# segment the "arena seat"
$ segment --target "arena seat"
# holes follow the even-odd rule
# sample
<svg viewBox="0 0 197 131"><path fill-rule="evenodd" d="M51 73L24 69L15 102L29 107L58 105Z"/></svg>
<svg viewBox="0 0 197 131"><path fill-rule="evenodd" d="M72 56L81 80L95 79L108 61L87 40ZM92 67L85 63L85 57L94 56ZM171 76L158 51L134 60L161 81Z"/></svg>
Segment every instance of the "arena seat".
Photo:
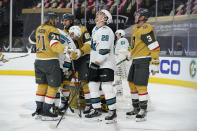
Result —
<svg viewBox="0 0 197 131"><path fill-rule="evenodd" d="M134 6L136 1L135 0L131 0L131 1L126 10L126 13L129 14L130 14L132 9L133 9Z"/></svg>
<svg viewBox="0 0 197 131"><path fill-rule="evenodd" d="M197 14L197 9L193 10L194 11L190 14Z"/></svg>
<svg viewBox="0 0 197 131"><path fill-rule="evenodd" d="M122 10L122 9L127 1L128 0L122 0L122 1L118 9L118 13L120 14Z"/></svg>
<svg viewBox="0 0 197 131"><path fill-rule="evenodd" d="M113 1L111 0L107 0L107 2L105 6L104 7L105 9L109 9L113 3Z"/></svg>
<svg viewBox="0 0 197 131"><path fill-rule="evenodd" d="M111 12L109 13L115 13L115 11L114 11L117 7L117 0L114 0L114 2L109 11Z"/></svg>
<svg viewBox="0 0 197 131"><path fill-rule="evenodd" d="M176 16L181 15L183 14L183 10L182 9L180 10L176 13Z"/></svg>
<svg viewBox="0 0 197 131"><path fill-rule="evenodd" d="M50 4L48 1L46 4L45 2L45 8L49 8Z"/></svg>
<svg viewBox="0 0 197 131"><path fill-rule="evenodd" d="M196 0L192 3L195 5L197 4L197 0Z"/></svg>
<svg viewBox="0 0 197 131"><path fill-rule="evenodd" d="M62 8L65 4L63 1L61 2L60 3L57 8Z"/></svg>
<svg viewBox="0 0 197 131"><path fill-rule="evenodd" d="M72 8L72 2L71 1L66 4L66 8Z"/></svg>

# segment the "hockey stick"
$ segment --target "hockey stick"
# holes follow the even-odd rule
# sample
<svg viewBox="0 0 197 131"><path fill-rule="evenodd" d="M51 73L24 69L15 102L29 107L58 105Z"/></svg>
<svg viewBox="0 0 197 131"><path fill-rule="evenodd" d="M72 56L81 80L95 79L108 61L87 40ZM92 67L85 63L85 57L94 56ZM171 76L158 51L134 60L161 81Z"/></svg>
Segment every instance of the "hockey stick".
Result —
<svg viewBox="0 0 197 131"><path fill-rule="evenodd" d="M62 89L60 87L60 92L65 100L67 99L64 95ZM71 112L74 113L74 110L69 106L68 106ZM70 92L68 97L69 99L70 96Z"/></svg>
<svg viewBox="0 0 197 131"><path fill-rule="evenodd" d="M23 55L19 56L13 57L8 58L8 61L14 59L25 57L30 55L31 52L31 48L29 48L27 53Z"/></svg>
<svg viewBox="0 0 197 131"><path fill-rule="evenodd" d="M77 80L75 74L74 62L72 60L72 67L73 69L75 82L74 82L76 87L74 91L74 94L73 94L71 99L66 108L65 109L65 110L58 122L56 126L56 129L62 120L63 118L63 117L65 114L68 108L72 103L74 99L75 96L77 95L79 94L77 94L79 90ZM50 126L53 128L55 127Z"/></svg>
<svg viewBox="0 0 197 131"><path fill-rule="evenodd" d="M72 60L71 59L72 65L72 67L74 75L74 81L75 79L74 85L75 83L75 89L76 87L79 91L79 83L76 76L76 73L74 65L74 61ZM79 96L77 93L77 98L78 104L79 114L78 114L80 118L82 117L81 112L80 105Z"/></svg>
<svg viewBox="0 0 197 131"><path fill-rule="evenodd" d="M122 60L115 65L117 66L124 62L124 61L128 61L128 58L126 58Z"/></svg>
<svg viewBox="0 0 197 131"><path fill-rule="evenodd" d="M65 114L68 108L72 103L74 99L74 98L77 94L79 89L77 88L75 88L74 93L72 96L71 100L70 101L66 107L64 112L58 122L56 126L56 128L57 128L63 118L63 117ZM53 127L52 126L52 128L53 128Z"/></svg>

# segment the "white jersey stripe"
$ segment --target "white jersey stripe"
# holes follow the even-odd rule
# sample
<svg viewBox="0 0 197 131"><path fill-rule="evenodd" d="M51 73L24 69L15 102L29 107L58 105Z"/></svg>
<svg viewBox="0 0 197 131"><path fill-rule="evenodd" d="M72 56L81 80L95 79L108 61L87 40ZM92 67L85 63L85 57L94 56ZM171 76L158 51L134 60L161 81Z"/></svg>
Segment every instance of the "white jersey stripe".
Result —
<svg viewBox="0 0 197 131"><path fill-rule="evenodd" d="M149 45L148 46L149 49L152 50L158 47L159 47L158 41L156 41L154 42Z"/></svg>
<svg viewBox="0 0 197 131"><path fill-rule="evenodd" d="M57 40L51 40L50 43L50 47L51 47L56 43L60 41Z"/></svg>

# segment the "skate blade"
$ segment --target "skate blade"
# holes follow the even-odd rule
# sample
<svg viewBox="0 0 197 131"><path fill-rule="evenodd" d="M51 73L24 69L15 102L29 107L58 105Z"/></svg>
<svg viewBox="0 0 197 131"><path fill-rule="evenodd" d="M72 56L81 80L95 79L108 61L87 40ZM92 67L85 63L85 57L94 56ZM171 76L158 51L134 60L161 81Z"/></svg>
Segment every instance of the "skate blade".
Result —
<svg viewBox="0 0 197 131"><path fill-rule="evenodd" d="M85 121L90 122L102 122L104 120L101 118L85 118Z"/></svg>
<svg viewBox="0 0 197 131"><path fill-rule="evenodd" d="M42 116L40 115L36 115L32 117L36 120L41 120L42 118Z"/></svg>
<svg viewBox="0 0 197 131"><path fill-rule="evenodd" d="M117 123L117 119L112 119L114 120L105 120L106 125L107 124L110 124Z"/></svg>
<svg viewBox="0 0 197 131"><path fill-rule="evenodd" d="M54 117L42 116L41 120L44 121L57 121L61 118L59 117Z"/></svg>
<svg viewBox="0 0 197 131"><path fill-rule="evenodd" d="M136 118L135 121L137 122L141 122L146 121L146 117L144 118Z"/></svg>

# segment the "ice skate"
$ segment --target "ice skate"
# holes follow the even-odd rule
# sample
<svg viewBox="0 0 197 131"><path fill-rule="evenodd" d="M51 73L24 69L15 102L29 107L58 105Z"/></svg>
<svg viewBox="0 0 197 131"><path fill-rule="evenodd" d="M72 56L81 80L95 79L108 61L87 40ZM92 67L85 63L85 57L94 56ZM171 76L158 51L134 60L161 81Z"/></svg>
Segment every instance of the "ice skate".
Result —
<svg viewBox="0 0 197 131"><path fill-rule="evenodd" d="M64 114L64 112L59 109L59 107L54 106L53 109L53 113L60 115L60 116Z"/></svg>
<svg viewBox="0 0 197 131"><path fill-rule="evenodd" d="M62 111L66 109L68 105L68 100L64 100L66 99L63 97L61 97L61 102L59 108L60 111Z"/></svg>
<svg viewBox="0 0 197 131"><path fill-rule="evenodd" d="M35 112L33 114L32 112L32 117L35 119L41 119L43 111L42 110L43 102L40 102L36 101L36 103L37 107Z"/></svg>
<svg viewBox="0 0 197 131"><path fill-rule="evenodd" d="M117 121L117 117L116 110L111 110L113 111L109 111L108 116L105 117L105 120L106 124L110 124L118 122Z"/></svg>
<svg viewBox="0 0 197 131"><path fill-rule="evenodd" d="M133 110L129 112L126 113L126 118L132 119L136 117L135 116L139 113L140 109L141 108L133 108Z"/></svg>
<svg viewBox="0 0 197 131"><path fill-rule="evenodd" d="M87 118L91 118L96 117L101 115L101 113L99 109L94 109L93 107L90 111L90 113L86 114L85 117Z"/></svg>
<svg viewBox="0 0 197 131"><path fill-rule="evenodd" d="M42 122L43 121L54 121L59 120L58 114L55 112L54 111L52 108L53 105L51 104L44 103L43 110Z"/></svg>
<svg viewBox="0 0 197 131"><path fill-rule="evenodd" d="M91 109L93 108L92 105L86 105L85 110L84 108L83 114L87 114L90 113Z"/></svg>
<svg viewBox="0 0 197 131"><path fill-rule="evenodd" d="M136 122L146 121L146 117L147 111L143 109L139 110L141 111L136 115Z"/></svg>

